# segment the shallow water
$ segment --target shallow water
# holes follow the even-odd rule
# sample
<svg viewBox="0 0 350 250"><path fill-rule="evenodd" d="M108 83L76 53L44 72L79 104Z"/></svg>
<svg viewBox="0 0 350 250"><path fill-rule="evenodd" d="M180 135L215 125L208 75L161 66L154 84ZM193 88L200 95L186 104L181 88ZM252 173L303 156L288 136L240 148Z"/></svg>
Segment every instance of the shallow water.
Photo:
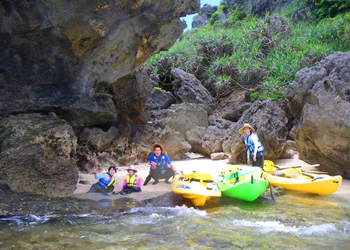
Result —
<svg viewBox="0 0 350 250"><path fill-rule="evenodd" d="M322 196L286 191L284 195L276 197L277 206L264 197L252 202L246 202L224 197L210 201L204 208L193 208L188 201L179 202L176 206L169 207L148 205L139 208L137 202L126 202L124 212L119 212L121 204L106 200L97 202L100 207L111 206L116 212L114 216L105 216L98 210L90 214L86 214L59 216L45 216L39 217L34 215L18 217L0 218L0 249L135 249L176 249L180 248L189 249L318 249L322 248L333 249L350 249L350 201L343 195L336 195Z"/></svg>

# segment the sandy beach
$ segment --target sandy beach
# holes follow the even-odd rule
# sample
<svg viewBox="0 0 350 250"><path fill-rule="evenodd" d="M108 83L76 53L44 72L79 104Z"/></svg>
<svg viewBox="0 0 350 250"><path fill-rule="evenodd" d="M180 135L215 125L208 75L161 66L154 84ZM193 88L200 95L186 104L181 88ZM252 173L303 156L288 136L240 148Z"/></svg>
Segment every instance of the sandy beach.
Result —
<svg viewBox="0 0 350 250"><path fill-rule="evenodd" d="M95 179L93 174L86 174L80 173L79 181L82 181L87 184L78 183L77 188L73 194L73 196L78 198L98 200L103 199L117 199L125 197L129 197L138 200L148 199L162 195L171 191L170 185L165 183L161 179L157 185L151 185L155 181L151 180L146 186L142 186L142 192L130 194L126 196L119 195L111 195L108 197L98 193L86 194L92 184L96 183L98 179ZM215 180L224 168L230 165L227 159L214 161L208 158L197 158L199 159L194 159L175 161L173 163L178 171L182 171L184 173L190 173L193 171L208 173L212 175ZM291 159L280 159L274 160L275 165L282 167L302 166L302 170L318 170L316 168L299 159L297 154ZM128 166L118 167L117 173L115 176L116 181L115 185L115 191L119 191L127 173L126 170ZM138 176L145 180L145 179L149 173L149 162L133 166L138 170ZM343 180L343 184L336 193L341 194L350 193L350 181L346 180ZM250 165L244 164L236 164L242 168L250 167ZM99 174L104 173L104 171L97 173Z"/></svg>

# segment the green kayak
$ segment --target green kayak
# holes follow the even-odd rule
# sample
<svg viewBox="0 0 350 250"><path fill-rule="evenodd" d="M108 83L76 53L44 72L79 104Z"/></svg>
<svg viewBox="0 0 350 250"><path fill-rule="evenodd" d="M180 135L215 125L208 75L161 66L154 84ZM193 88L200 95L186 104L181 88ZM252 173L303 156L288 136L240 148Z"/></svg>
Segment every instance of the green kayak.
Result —
<svg viewBox="0 0 350 250"><path fill-rule="evenodd" d="M236 166L232 166L230 169L226 169L223 173L221 178L218 179L217 183L223 195L243 200L248 201L253 201L257 199L266 189L269 183L266 179L262 178L262 172L260 168L253 168L245 170L238 170Z"/></svg>

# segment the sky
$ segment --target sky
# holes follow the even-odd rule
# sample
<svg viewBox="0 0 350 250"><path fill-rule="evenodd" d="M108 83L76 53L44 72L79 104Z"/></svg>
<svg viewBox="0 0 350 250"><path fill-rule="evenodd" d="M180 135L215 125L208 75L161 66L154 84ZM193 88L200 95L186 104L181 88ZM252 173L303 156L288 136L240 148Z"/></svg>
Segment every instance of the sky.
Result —
<svg viewBox="0 0 350 250"><path fill-rule="evenodd" d="M222 0L200 0L201 4L201 7L205 5L205 4L209 4L214 6L218 6ZM192 14L194 15L187 15L186 17L182 18L182 19L186 21L187 25L187 29L186 27L185 31L190 29L191 27L193 17L197 14Z"/></svg>

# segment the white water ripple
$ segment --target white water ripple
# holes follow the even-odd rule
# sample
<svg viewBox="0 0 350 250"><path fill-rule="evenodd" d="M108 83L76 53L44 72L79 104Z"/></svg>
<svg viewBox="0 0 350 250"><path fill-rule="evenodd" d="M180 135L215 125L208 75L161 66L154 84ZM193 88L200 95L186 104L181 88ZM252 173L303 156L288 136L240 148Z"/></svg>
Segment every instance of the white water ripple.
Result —
<svg viewBox="0 0 350 250"><path fill-rule="evenodd" d="M257 228L260 232L265 234L273 232L280 233L286 233L293 234L297 236L308 236L327 237L330 235L336 235L334 234L343 235L350 235L350 222L346 221L335 223L328 223L316 225L308 226L287 226L282 223L278 221L256 221L236 220L230 221L235 227L239 226L240 227Z"/></svg>

